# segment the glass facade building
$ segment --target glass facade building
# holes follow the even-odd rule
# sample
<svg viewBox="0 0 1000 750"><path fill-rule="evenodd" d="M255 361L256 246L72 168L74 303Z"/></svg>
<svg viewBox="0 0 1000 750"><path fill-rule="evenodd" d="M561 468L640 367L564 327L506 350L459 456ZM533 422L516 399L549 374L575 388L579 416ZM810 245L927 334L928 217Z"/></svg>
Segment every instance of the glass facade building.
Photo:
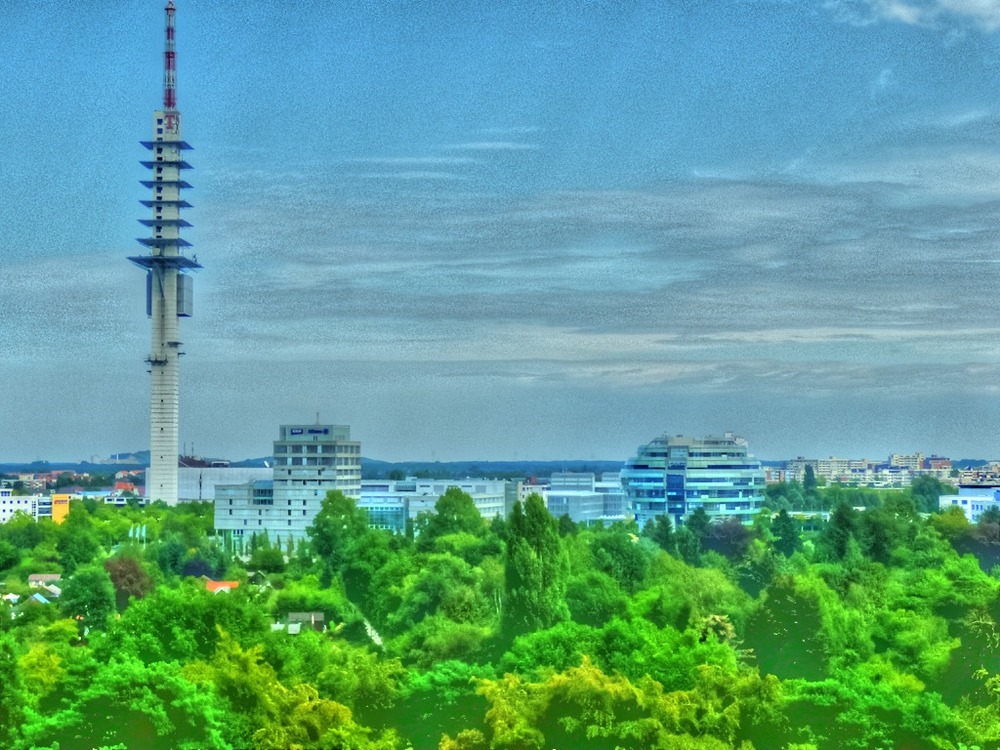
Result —
<svg viewBox="0 0 1000 750"><path fill-rule="evenodd" d="M622 485L636 521L641 527L658 516L667 514L676 525L682 525L688 515L701 506L711 519L736 518L748 524L763 505L765 477L761 464L749 454L746 441L730 432L720 437L693 438L681 436L662 436L639 448L635 457L629 459L621 473Z"/></svg>

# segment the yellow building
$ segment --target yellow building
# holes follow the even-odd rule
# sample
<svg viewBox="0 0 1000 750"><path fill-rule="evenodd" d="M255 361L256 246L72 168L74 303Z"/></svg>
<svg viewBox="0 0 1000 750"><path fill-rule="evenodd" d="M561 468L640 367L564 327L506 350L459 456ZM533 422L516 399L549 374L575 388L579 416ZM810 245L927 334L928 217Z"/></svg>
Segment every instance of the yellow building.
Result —
<svg viewBox="0 0 1000 750"><path fill-rule="evenodd" d="M51 495L52 507L52 519L55 523L60 524L65 520L69 510L69 503L71 499L79 499L79 496L68 493L54 494Z"/></svg>

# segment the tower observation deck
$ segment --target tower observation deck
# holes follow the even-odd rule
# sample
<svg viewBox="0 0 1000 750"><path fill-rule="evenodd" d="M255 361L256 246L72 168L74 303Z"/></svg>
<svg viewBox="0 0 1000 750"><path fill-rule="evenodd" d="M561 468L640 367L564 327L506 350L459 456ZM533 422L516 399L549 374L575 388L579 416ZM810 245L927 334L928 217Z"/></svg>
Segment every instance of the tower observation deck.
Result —
<svg viewBox="0 0 1000 750"><path fill-rule="evenodd" d="M152 178L141 183L152 190L151 200L140 202L151 210L151 217L139 222L150 229L152 236L137 239L149 249L149 254L129 257L130 261L146 271L146 309L151 321L151 349L147 360L151 377L151 415L150 466L146 478L146 497L148 501L161 500L173 506L178 499L179 397L179 358L183 353L179 336L179 317L191 317L193 309L193 278L187 273L202 267L195 258L186 258L182 250L191 244L180 237L180 229L192 225L180 216L181 209L190 207L189 203L181 198L181 190L192 187L181 178L182 171L191 168L182 155L192 147L181 139L181 116L177 108L176 97L173 0L169 0L166 9L166 39L164 59L164 108L154 112L153 140L141 142L151 153L151 160L140 162L150 170Z"/></svg>

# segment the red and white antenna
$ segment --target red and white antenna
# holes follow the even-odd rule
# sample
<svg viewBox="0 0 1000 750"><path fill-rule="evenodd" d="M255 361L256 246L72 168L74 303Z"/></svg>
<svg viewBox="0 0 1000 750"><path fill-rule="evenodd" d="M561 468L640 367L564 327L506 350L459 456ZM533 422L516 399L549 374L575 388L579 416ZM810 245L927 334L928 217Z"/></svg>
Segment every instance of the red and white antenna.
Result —
<svg viewBox="0 0 1000 750"><path fill-rule="evenodd" d="M176 80L175 57L174 24L174 15L175 11L173 0L169 0L165 9L166 15L165 65L164 78L164 110L169 111L176 110Z"/></svg>

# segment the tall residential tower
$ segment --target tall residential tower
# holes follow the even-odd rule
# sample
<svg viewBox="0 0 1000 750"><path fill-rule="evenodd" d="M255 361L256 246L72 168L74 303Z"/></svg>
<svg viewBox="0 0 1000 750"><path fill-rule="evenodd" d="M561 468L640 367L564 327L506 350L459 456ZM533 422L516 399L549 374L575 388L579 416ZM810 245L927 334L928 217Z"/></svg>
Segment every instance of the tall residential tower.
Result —
<svg viewBox="0 0 1000 750"><path fill-rule="evenodd" d="M151 321L151 350L147 361L151 378L151 423L150 466L146 478L146 500L162 500L171 505L178 503L179 358L182 354L178 318L192 315L193 278L185 273L201 267L194 258L185 257L182 250L191 244L180 237L180 228L192 226L180 216L180 209L191 206L181 198L181 190L191 186L181 179L181 171L191 166L182 159L183 152L191 147L181 139L181 117L177 107L175 82L174 9L173 0L169 0L166 9L166 38L164 60L164 86L163 109L154 113L154 138L141 144L151 152L152 160L141 163L151 171L151 179L141 183L152 190L151 199L141 202L151 210L151 217L139 221L151 230L151 235L138 241L150 249L148 255L128 258L146 271L146 309Z"/></svg>

